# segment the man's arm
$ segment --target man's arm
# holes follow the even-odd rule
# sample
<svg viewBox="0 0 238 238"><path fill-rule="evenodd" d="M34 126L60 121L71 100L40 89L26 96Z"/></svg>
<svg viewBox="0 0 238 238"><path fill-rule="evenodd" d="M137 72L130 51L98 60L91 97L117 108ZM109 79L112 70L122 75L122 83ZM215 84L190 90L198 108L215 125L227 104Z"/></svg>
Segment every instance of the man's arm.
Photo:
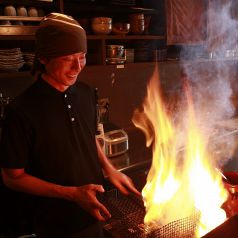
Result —
<svg viewBox="0 0 238 238"><path fill-rule="evenodd" d="M141 195L140 193L135 187L131 179L127 176L119 171L113 166L104 153L96 137L96 143L98 154L99 160L105 175L113 185L119 189L123 194L128 195L130 191L131 192L135 193L135 194L140 196Z"/></svg>
<svg viewBox="0 0 238 238"><path fill-rule="evenodd" d="M24 169L9 169L3 168L5 169L1 169L3 180L6 186L14 190L38 196L50 197L55 198L63 199L77 203L80 206L88 212L97 219L102 221L106 220L103 218L106 217L110 218L110 214L103 204L102 204L97 200L96 195L97 192L104 192L102 185L90 184L78 187L72 186L63 186L48 182L37 178L26 173L25 173ZM104 213L104 217L102 215Z"/></svg>

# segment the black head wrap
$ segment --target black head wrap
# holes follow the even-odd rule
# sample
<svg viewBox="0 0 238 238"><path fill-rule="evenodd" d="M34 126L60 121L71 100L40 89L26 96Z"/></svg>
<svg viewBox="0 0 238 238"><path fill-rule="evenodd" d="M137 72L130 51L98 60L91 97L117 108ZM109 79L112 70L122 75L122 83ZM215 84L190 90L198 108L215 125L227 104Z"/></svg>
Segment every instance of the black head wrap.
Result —
<svg viewBox="0 0 238 238"><path fill-rule="evenodd" d="M51 13L42 19L40 26L36 33L36 56L37 58L41 57L52 58L58 57L71 54L82 52L86 53L87 49L87 45L86 34L84 30L76 20L69 16L63 14L57 13Z"/></svg>

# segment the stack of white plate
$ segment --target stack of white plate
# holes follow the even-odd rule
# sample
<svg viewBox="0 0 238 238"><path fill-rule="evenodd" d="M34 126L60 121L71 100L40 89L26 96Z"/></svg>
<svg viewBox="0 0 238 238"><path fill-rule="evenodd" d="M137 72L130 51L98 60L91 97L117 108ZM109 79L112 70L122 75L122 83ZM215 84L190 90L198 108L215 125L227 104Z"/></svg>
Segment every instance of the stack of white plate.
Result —
<svg viewBox="0 0 238 238"><path fill-rule="evenodd" d="M27 52L23 52L23 57L25 62L27 66L31 67L33 65L35 54L33 53Z"/></svg>
<svg viewBox="0 0 238 238"><path fill-rule="evenodd" d="M0 70L3 71L17 71L23 66L25 62L24 62L22 53L20 48L15 48L11 49L0 49Z"/></svg>

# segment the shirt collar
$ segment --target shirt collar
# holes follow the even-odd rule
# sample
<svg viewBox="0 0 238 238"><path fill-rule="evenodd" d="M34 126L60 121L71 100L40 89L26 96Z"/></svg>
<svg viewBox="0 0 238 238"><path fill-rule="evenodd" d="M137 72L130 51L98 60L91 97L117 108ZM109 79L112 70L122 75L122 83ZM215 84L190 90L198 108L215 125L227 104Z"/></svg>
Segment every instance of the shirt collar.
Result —
<svg viewBox="0 0 238 238"><path fill-rule="evenodd" d="M76 88L75 84L71 86L70 86L63 92L60 91L55 88L46 81L40 76L38 78L38 82L37 82L43 92L48 94L61 96L65 94L73 94L75 92L75 88Z"/></svg>

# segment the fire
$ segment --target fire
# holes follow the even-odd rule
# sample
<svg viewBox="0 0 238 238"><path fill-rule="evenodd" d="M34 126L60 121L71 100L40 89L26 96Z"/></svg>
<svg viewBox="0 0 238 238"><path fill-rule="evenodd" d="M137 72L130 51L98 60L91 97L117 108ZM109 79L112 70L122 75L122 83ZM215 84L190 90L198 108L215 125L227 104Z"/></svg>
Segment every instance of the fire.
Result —
<svg viewBox="0 0 238 238"><path fill-rule="evenodd" d="M142 194L146 210L146 215L144 219L145 224L149 226L162 226L174 221L191 216L195 212L199 212L199 220L196 232L196 237L201 237L211 230L225 221L226 215L224 211L221 207L227 198L227 192L223 186L221 174L216 170L216 166L206 148L207 144L206 138L196 124L196 116L193 107L191 95L187 87L186 93L187 97L187 108L183 115L187 118L187 125L183 139L185 143L184 150L179 150L181 143L179 133L182 130L178 123L174 123L171 116L166 111L165 103L163 103L160 91L158 68L156 68L151 80L148 85L147 92L147 96L144 102L142 111L136 110L133 119L134 124L144 132L146 136L147 146L153 145L153 158L151 168L147 177L147 183L143 189Z"/></svg>

